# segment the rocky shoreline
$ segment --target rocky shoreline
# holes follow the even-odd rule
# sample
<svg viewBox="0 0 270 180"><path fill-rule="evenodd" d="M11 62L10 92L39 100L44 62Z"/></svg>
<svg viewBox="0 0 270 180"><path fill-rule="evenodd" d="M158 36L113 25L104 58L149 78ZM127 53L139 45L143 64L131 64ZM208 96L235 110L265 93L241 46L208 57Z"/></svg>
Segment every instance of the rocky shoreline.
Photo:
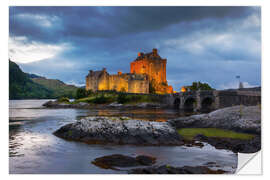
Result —
<svg viewBox="0 0 270 180"><path fill-rule="evenodd" d="M91 104L83 102L76 103L72 104L73 103L67 103L55 101L50 100L42 105L47 108L55 108L57 109L64 108L62 109L66 108L85 109L89 109L93 108L98 109L104 109L108 108L112 109L113 108L120 109L139 108L165 108L168 106L157 103L145 103L127 104L112 103L108 104Z"/></svg>
<svg viewBox="0 0 270 180"><path fill-rule="evenodd" d="M149 167L139 168L132 169L127 172L130 174L223 174L230 173L221 169L214 170L209 168L205 166L193 166L195 167L190 166L176 167L165 165L161 165L163 166L153 166Z"/></svg>
<svg viewBox="0 0 270 180"><path fill-rule="evenodd" d="M91 163L100 168L106 169L110 169L118 171L125 171L129 174L219 174L230 173L232 172L225 171L215 166L218 166L213 162L209 162L205 164L200 166L196 166L192 167L193 166L174 167L169 165L155 165L156 161L156 158L154 157L143 155L139 155L135 157L118 154L112 154L114 155L110 155L101 157L95 159ZM132 168L134 167L139 167L137 168Z"/></svg>
<svg viewBox="0 0 270 180"><path fill-rule="evenodd" d="M261 129L260 108L257 106L236 106L222 109L206 114L194 115L187 117L182 117L170 120L167 122L159 122L136 120L126 117L104 117L96 116L83 118L74 123L68 124L53 132L57 136L68 140L79 141L91 144L112 144L153 145L179 145L203 147L201 142L205 142L219 149L226 149L234 152L249 153L253 153L259 151L261 148L261 140L260 133ZM217 137L209 137L199 134L192 140L185 140L177 131L177 129L186 128L218 128L232 130L239 132L253 133L254 138L250 139L236 139Z"/></svg>
<svg viewBox="0 0 270 180"><path fill-rule="evenodd" d="M255 136L253 139L249 140L234 139L228 138L224 138L208 137L201 135L197 135L194 139L194 141L205 142L213 146L217 149L224 149L233 151L235 153L253 153L258 152L261 148L261 137L259 136Z"/></svg>
<svg viewBox="0 0 270 180"><path fill-rule="evenodd" d="M202 114L185 117L181 117L167 121L174 127L177 128L217 128L237 131L238 132L242 132L255 134L260 135L261 133L261 108L258 106L243 106L239 105L239 106L228 107L211 112L207 114Z"/></svg>
<svg viewBox="0 0 270 180"><path fill-rule="evenodd" d="M88 117L77 121L77 122L65 125L53 133L54 135L69 140L79 141L92 144L121 144L144 145L179 145L183 144L181 136L177 132L169 123L165 122L155 122L136 120L131 119L127 117Z"/></svg>

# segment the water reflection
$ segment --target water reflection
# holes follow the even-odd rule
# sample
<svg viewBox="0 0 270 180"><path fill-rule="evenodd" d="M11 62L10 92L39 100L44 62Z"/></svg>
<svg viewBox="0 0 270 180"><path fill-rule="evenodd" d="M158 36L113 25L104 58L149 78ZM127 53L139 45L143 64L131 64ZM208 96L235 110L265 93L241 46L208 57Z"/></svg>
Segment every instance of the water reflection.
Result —
<svg viewBox="0 0 270 180"><path fill-rule="evenodd" d="M134 155L152 155L157 157L157 164L168 164L176 166L180 166L189 165L193 166L202 165L210 161L215 162L221 167L230 171L234 171L237 164L237 155L230 151L218 150L208 144L202 148L194 147L166 146L159 147L151 146L147 147L143 146L134 146L90 145L82 143L68 141L55 137L52 133L61 126L68 123L74 122L81 117L97 115L102 116L126 116L137 119L162 121L183 115L174 110L166 110L156 109L152 110L138 109L123 111L114 109L110 110L101 110L51 109L46 109L42 107L44 100L23 100L21 101L10 101L9 150L9 167L10 173L106 173L126 173L123 171L118 171L101 169L91 164L91 161L98 157L114 154Z"/></svg>
<svg viewBox="0 0 270 180"><path fill-rule="evenodd" d="M121 116L125 116L135 119L150 121L155 121L164 122L168 120L169 119L171 119L192 114L194 114L195 113L180 112L179 110L175 109L143 109L139 108L141 109L130 109L126 110L114 109L91 109L90 111L86 112L86 115L81 117L81 118L87 116L107 116L112 117L116 116L117 117Z"/></svg>

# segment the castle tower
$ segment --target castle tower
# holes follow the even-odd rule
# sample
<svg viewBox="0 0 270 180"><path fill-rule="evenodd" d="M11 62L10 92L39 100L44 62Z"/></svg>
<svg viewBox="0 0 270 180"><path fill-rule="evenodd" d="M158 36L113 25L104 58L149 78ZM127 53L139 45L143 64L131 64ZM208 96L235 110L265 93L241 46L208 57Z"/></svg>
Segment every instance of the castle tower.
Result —
<svg viewBox="0 0 270 180"><path fill-rule="evenodd" d="M130 71L131 73L140 74L147 74L149 77L149 81L154 80L158 83L167 83L166 78L166 65L167 61L166 59L162 59L158 54L158 53L157 49L152 49L154 50L150 53L145 53L147 54L141 53L143 52L138 53L138 57L130 64Z"/></svg>
<svg viewBox="0 0 270 180"><path fill-rule="evenodd" d="M158 50L154 48L151 53L141 53L143 52L138 53L138 57L130 64L130 73L137 74L144 74L148 75L150 83L154 88L156 93L162 93L160 94L167 93L172 93L173 90L172 87L167 85L166 74L166 66L167 60L160 57L158 53Z"/></svg>

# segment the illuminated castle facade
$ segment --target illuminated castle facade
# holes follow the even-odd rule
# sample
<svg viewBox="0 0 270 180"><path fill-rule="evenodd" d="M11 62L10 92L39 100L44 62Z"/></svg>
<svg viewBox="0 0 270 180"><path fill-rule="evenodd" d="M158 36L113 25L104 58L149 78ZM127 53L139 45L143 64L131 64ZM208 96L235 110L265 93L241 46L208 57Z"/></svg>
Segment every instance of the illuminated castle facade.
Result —
<svg viewBox="0 0 270 180"><path fill-rule="evenodd" d="M86 77L86 90L98 91L99 90L111 90L122 91L132 93L150 93L154 92L155 93L162 94L173 93L173 89L172 86L168 86L166 78L166 66L167 60L161 58L158 54L157 49L153 49L153 51L149 53L143 54L145 53L138 53L138 57L130 64L130 73L124 73L118 72L118 74L111 75L107 72L105 68L100 71L94 71L90 70L88 75Z"/></svg>

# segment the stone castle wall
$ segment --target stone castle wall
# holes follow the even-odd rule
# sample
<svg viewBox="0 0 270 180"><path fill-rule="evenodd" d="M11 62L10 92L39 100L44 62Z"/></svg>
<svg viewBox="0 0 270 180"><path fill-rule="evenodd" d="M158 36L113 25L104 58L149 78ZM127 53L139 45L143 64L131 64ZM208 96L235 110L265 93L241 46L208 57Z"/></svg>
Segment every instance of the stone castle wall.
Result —
<svg viewBox="0 0 270 180"><path fill-rule="evenodd" d="M148 77L146 80L134 79L129 80L128 83L128 92L131 93L149 93L149 82Z"/></svg>
<svg viewBox="0 0 270 180"><path fill-rule="evenodd" d="M109 75L106 71L102 70L104 71L100 71L90 72L86 78L86 90L98 91L99 90L113 90L126 92L131 93L149 93L149 81L147 76L145 75L128 74L128 73L125 74L119 73L115 75Z"/></svg>
<svg viewBox="0 0 270 180"><path fill-rule="evenodd" d="M133 93L149 93L150 87L150 83L155 92L155 93L162 94L169 93L173 93L172 86L168 86L166 78L166 66L167 60L161 58L158 54L157 49L153 49L153 51L149 53L143 54L145 53L139 53L137 58L130 64L130 73L125 73L117 72L119 73L114 75L110 75L106 72L106 68L101 71L90 71L86 78L86 89L95 91L100 90L110 90L123 91Z"/></svg>

